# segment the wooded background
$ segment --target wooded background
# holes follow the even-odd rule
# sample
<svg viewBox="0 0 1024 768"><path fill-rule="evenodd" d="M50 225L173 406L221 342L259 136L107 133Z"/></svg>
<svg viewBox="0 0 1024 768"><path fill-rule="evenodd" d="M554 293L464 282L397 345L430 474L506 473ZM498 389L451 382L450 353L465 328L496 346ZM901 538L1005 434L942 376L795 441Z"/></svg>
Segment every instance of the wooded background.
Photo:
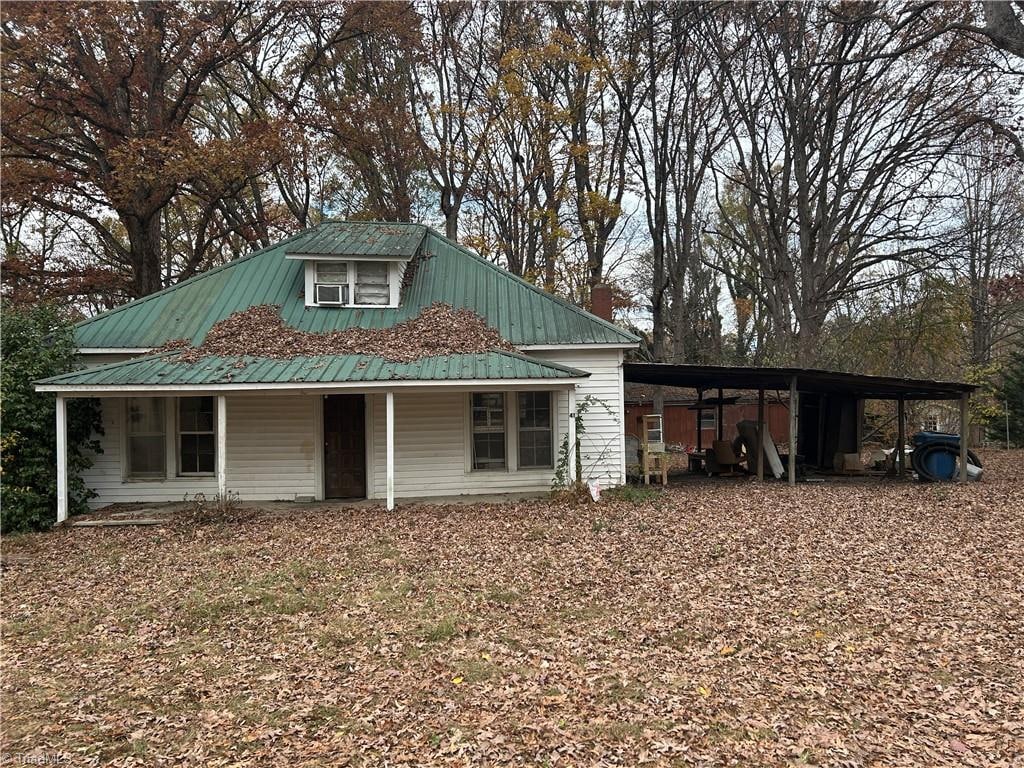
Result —
<svg viewBox="0 0 1024 768"><path fill-rule="evenodd" d="M1024 156L1021 79L1024 68L1024 3L638 3L234 2L213 3L8 3L2 8L3 296L9 306L56 299L89 314L152 293L327 218L420 221L434 224L504 267L585 307L598 282L612 284L620 319L643 333L645 358L679 362L813 365L866 372L995 380L1024 331Z"/></svg>

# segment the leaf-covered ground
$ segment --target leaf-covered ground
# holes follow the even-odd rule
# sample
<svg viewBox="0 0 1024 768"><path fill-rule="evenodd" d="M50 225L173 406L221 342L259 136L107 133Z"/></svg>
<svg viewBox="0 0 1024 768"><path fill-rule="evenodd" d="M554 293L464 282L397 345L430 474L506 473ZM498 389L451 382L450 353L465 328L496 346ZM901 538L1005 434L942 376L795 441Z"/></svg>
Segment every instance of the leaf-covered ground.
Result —
<svg viewBox="0 0 1024 768"><path fill-rule="evenodd" d="M796 487L748 482L689 486L644 499L570 508L546 500L491 506L420 506L396 511L315 509L201 526L185 520L158 527L64 530L6 540L3 584L3 753L57 757L76 765L792 765L1018 765L1024 750L1024 489L1023 454L990 457L987 482L968 487L848 482Z"/></svg>

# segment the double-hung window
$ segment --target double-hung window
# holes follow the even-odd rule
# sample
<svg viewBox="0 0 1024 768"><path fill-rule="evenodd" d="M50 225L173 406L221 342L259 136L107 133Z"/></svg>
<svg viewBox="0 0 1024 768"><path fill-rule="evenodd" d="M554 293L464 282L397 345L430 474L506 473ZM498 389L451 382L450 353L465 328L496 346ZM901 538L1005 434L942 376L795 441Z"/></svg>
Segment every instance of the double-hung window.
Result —
<svg viewBox="0 0 1024 768"><path fill-rule="evenodd" d="M519 392L518 397L518 449L519 469L539 468L549 468L553 466L552 422L552 397L549 391Z"/></svg>
<svg viewBox="0 0 1024 768"><path fill-rule="evenodd" d="M317 262L315 267L316 271L315 280L315 299L318 304L349 304L349 289L348 264L344 262Z"/></svg>
<svg viewBox="0 0 1024 768"><path fill-rule="evenodd" d="M182 475L207 475L215 473L215 453L216 449L214 399L211 395L204 397L183 397L178 400L178 449L179 453L178 472Z"/></svg>
<svg viewBox="0 0 1024 768"><path fill-rule="evenodd" d="M390 298L389 264L385 262L360 261L356 263L355 286L355 305L389 305Z"/></svg>
<svg viewBox="0 0 1024 768"><path fill-rule="evenodd" d="M504 469L506 465L505 406L505 393L473 393L472 398L472 466L474 470L489 469Z"/></svg>
<svg viewBox="0 0 1024 768"><path fill-rule="evenodd" d="M149 479L164 478L166 474L166 423L163 397L137 397L126 399L126 475L132 479Z"/></svg>

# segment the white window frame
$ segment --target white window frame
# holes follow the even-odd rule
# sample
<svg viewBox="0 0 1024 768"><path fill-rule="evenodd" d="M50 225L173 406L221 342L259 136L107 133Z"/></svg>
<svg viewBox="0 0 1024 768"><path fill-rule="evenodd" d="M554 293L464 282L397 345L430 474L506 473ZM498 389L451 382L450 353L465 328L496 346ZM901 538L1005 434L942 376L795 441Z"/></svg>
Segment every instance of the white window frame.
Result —
<svg viewBox="0 0 1024 768"><path fill-rule="evenodd" d="M554 392L550 390L526 390L515 393L515 444L517 469L525 470L553 470L556 462L555 435L557 420L557 400L554 396ZM520 397L527 395L547 395L549 408L549 426L546 430L539 428L526 428L526 431L538 432L547 431L549 435L551 462L545 465L524 465L520 464L521 434L524 430L520 423Z"/></svg>
<svg viewBox="0 0 1024 768"><path fill-rule="evenodd" d="M712 407L698 411L698 419L699 417L698 428L702 431L713 431L717 430L717 411ZM710 415L711 421L711 425L707 427L704 423L704 419L708 415Z"/></svg>
<svg viewBox="0 0 1024 768"><path fill-rule="evenodd" d="M174 408L174 441L175 445L174 460L177 477L212 477L216 476L218 442L217 435L217 396L211 396L213 401L212 424L212 430L196 431L191 430L183 431L181 425L181 404L184 399L203 398L203 395L173 398ZM196 435L204 435L208 434L213 437L214 451L214 470L209 472L187 472L182 469L181 460L181 438L183 434Z"/></svg>
<svg viewBox="0 0 1024 768"><path fill-rule="evenodd" d="M531 473L538 477L548 478L552 476L558 461L558 453L562 438L567 426L563 419L562 411L565 401L564 389L551 389L507 390L501 391L505 398L506 465L504 469L473 469L473 394L479 394L501 390L478 389L464 394L464 472L466 476L479 474L512 473ZM518 396L520 391L548 391L552 399L552 467L519 467Z"/></svg>
<svg viewBox="0 0 1024 768"><path fill-rule="evenodd" d="M468 439L467 468L470 473L490 473L514 471L514 465L510 451L510 411L509 404L512 399L510 392L492 391L483 391L467 393L467 415ZM505 462L503 467L475 467L475 436L477 432L473 417L473 397L479 394L494 394L502 396L502 432L505 451Z"/></svg>
<svg viewBox="0 0 1024 768"><path fill-rule="evenodd" d="M167 479L167 466L171 458L168 454L168 398L156 396L138 395L122 398L121 409L122 427L121 431L122 465L122 479L126 482L159 482ZM158 473L136 474L131 471L131 436L155 437L158 435L163 436L164 452L164 466L163 471ZM148 399L160 401L163 409L163 428L162 432L142 433L137 435L129 433L130 425L129 404L132 399Z"/></svg>
<svg viewBox="0 0 1024 768"><path fill-rule="evenodd" d="M347 299L351 296L351 266L348 262L326 261L318 261L313 263L313 273L314 283L313 287L315 303L319 306L344 306L348 303ZM345 282L331 282L321 279L320 271L322 265L345 266ZM339 297L338 301L325 301L320 298L320 288L338 288Z"/></svg>
<svg viewBox="0 0 1024 768"><path fill-rule="evenodd" d="M388 291L388 300L382 304L362 304L356 303L357 292L358 288L359 264L374 263L382 263L365 260L354 260L348 264L351 273L350 282L350 291L349 295L353 306L364 307L390 307L394 301L393 288L391 277L391 273L392 269L390 263L384 262L385 270L385 278Z"/></svg>
<svg viewBox="0 0 1024 768"><path fill-rule="evenodd" d="M402 272L402 261L394 260L378 260L377 259L305 259L305 288L306 306L340 307L371 309L395 308L399 306ZM388 275L389 301L385 304L366 304L356 303L356 285L358 278L358 262L383 263L387 265ZM317 265L323 263L342 263L346 265L346 283L319 283L317 277ZM318 302L317 285L338 285L347 286L347 301L337 302Z"/></svg>

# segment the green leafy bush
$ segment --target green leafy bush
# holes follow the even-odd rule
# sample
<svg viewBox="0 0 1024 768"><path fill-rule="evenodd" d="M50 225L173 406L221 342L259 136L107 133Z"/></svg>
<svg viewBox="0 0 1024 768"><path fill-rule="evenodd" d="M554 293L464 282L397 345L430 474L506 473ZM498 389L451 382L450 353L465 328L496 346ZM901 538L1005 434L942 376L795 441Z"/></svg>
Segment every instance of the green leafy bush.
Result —
<svg viewBox="0 0 1024 768"><path fill-rule="evenodd" d="M4 532L45 529L56 521L56 450L55 395L34 392L33 381L70 371L74 364L73 330L56 306L38 305L26 308L2 309L2 365L0 369L0 497L0 529ZM69 513L84 511L87 499L94 494L85 487L78 474L91 464L91 453L101 450L95 436L102 431L99 405L96 400L73 399L68 401L68 433Z"/></svg>

